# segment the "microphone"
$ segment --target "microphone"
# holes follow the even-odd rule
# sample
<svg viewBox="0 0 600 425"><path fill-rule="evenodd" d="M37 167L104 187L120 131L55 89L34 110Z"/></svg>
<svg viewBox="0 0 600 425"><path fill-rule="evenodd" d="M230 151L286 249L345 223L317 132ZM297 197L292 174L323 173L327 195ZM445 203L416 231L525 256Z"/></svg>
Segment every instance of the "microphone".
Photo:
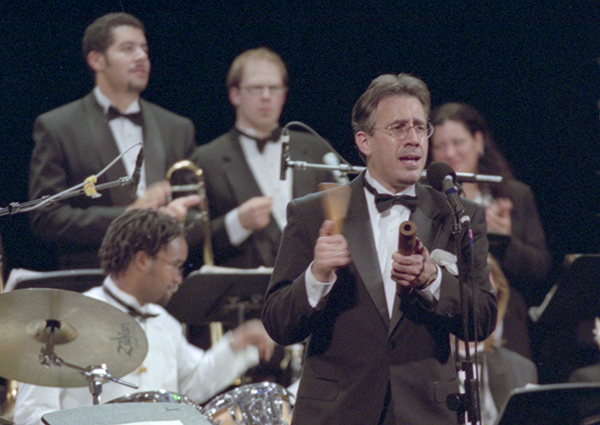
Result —
<svg viewBox="0 0 600 425"><path fill-rule="evenodd" d="M132 175L132 181L131 179L132 185L131 196L135 198L137 191L140 179L141 172L142 166L144 159L143 149L143 145L141 145L136 161L134 171Z"/></svg>
<svg viewBox="0 0 600 425"><path fill-rule="evenodd" d="M324 164L340 168L341 163L338 157L333 152L329 152L324 155L322 159ZM341 184L348 184L349 180L347 176L342 174L343 173L339 170L333 170L332 173L336 181Z"/></svg>
<svg viewBox="0 0 600 425"><path fill-rule="evenodd" d="M442 162L432 162L427 170L427 179L430 185L435 189L444 192L450 205L461 224L468 226L470 225L470 217L464 212L464 207L456 189L456 174L450 165Z"/></svg>
<svg viewBox="0 0 600 425"><path fill-rule="evenodd" d="M280 139L282 143L282 147L280 165L280 180L286 180L286 172L288 167L289 151L289 141L290 139L288 127L284 127L280 136Z"/></svg>

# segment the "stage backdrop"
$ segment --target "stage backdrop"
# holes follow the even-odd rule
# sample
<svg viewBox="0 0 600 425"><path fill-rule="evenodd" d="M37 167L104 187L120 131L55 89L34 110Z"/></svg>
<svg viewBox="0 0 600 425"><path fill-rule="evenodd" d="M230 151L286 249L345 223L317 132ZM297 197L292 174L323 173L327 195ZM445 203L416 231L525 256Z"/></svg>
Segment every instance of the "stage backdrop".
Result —
<svg viewBox="0 0 600 425"><path fill-rule="evenodd" d="M373 78L383 73L410 72L425 79L431 89L434 106L447 101L466 101L484 112L499 144L520 179L533 187L552 252L559 258L570 252L598 252L600 236L598 231L599 193L599 121L596 103L600 96L600 68L595 60L600 54L600 9L595 1L555 0L551 2L512 1L347 1L329 0L301 1L160 1L154 0L0 2L0 96L1 180L0 206L26 201L28 165L33 143L30 135L35 116L87 94L93 83L80 54L82 32L93 19L108 12L125 11L134 14L146 24L153 70L145 98L194 120L199 145L230 129L234 117L227 100L224 79L233 57L251 47L268 46L281 54L290 71L290 91L281 124L294 120L305 122L330 141L351 163L361 165L350 132L351 107ZM10 267L49 268L55 258L32 239L25 214L0 218L0 228Z"/></svg>

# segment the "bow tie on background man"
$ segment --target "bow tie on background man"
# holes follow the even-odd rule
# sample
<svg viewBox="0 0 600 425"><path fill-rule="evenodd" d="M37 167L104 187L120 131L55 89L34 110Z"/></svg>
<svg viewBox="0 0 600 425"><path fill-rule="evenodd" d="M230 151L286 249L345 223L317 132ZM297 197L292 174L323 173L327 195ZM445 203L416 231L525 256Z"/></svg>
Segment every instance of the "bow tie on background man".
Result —
<svg viewBox="0 0 600 425"><path fill-rule="evenodd" d="M375 198L375 202L377 210L381 213L391 208L393 205L398 204L404 205L406 207L412 212L414 212L418 206L418 198L415 196L403 195L397 196L388 194L384 194L378 193L374 187L368 183L366 179L363 179L365 187L373 194Z"/></svg>
<svg viewBox="0 0 600 425"><path fill-rule="evenodd" d="M106 116L108 121L121 117L129 119L132 123L138 126L143 127L143 119L141 111L133 113L128 114L122 113L117 109L112 106L108 109Z"/></svg>
<svg viewBox="0 0 600 425"><path fill-rule="evenodd" d="M279 139L282 131L282 127L278 127L269 135L267 137L261 138L250 135L236 128L237 132L242 135L255 141L259 152L262 153L266 144L269 142L277 142Z"/></svg>

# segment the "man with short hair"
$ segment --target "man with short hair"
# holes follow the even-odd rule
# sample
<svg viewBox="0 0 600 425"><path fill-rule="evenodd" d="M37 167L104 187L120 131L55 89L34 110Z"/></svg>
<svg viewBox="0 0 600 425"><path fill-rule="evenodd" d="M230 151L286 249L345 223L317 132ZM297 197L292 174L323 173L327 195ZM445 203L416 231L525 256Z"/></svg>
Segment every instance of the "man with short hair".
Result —
<svg viewBox="0 0 600 425"><path fill-rule="evenodd" d="M279 55L269 49L262 47L242 52L232 63L227 78L227 85L229 100L235 110L235 125L230 131L196 150L192 158L204 172L211 224L215 263L219 265L241 268L252 268L273 265L285 222L285 206L291 199L316 191L319 183L325 181L333 181L331 173L324 171L287 169L285 180L280 180L280 166L282 150L279 121L288 91L288 74L285 65ZM291 160L322 164L324 155L329 152L328 146L313 136L302 132L291 131L289 147Z"/></svg>
<svg viewBox="0 0 600 425"><path fill-rule="evenodd" d="M183 334L181 324L163 308L182 282L181 267L187 257L188 249L181 225L173 218L151 209L134 209L126 212L111 223L100 248L100 258L106 277L102 286L91 289L85 295L98 299L132 315L144 330L148 339L148 354L137 370L123 377L122 380L139 385L139 392L162 389L186 396L198 404L204 402L229 385L249 368L258 364L259 358L268 360L273 353L274 345L267 335L261 323L257 319L246 322L226 335L206 352L188 343ZM39 424L44 413L93 404L89 388L56 388L22 384L19 388L14 420L19 424ZM102 400L108 401L125 396L133 391L128 387L111 382L103 385Z"/></svg>
<svg viewBox="0 0 600 425"><path fill-rule="evenodd" d="M323 192L292 201L288 207L288 221L265 300L263 322L271 337L279 344L287 345L309 340L294 411L294 425L329 425L361 424L432 425L456 423L457 417L445 403L447 396L459 392L449 335L453 333L465 339L484 339L495 329L496 301L488 276L486 257L488 250L483 209L465 200L465 210L472 220L473 249L465 225L457 236L453 234L454 215L443 194L418 182L426 162L428 141L432 128L428 122L430 95L425 83L416 77L402 74L380 76L373 81L354 106L352 122L356 145L366 160L367 170L350 183L351 192L348 211L341 235L333 232L333 222L325 219L321 203ZM403 255L397 252L400 223L410 219L417 227L417 238L413 255ZM465 287L466 301L478 318L476 327L470 322L468 337L463 331L458 272L472 283L473 292ZM469 259L468 252L473 254L473 267Z"/></svg>
<svg viewBox="0 0 600 425"><path fill-rule="evenodd" d="M97 251L108 225L126 209L137 208L161 209L183 221L188 207L199 202L199 197L183 198L170 202L171 190L165 178L166 169L174 163L189 156L195 146L194 126L191 121L140 98L148 83L150 72L149 50L143 25L137 18L125 13L111 13L97 19L86 29L82 44L84 58L94 77L95 87L87 96L43 114L35 120L33 135L35 143L30 166L29 197L33 199L54 195L83 182L89 176L99 173L121 154L125 155L97 179L97 184L115 181L128 175L132 176L136 167L141 166L138 187L124 186L100 191L100 197L76 196L36 210L30 214L33 232L46 241L57 244L61 269L98 267ZM138 155L143 144L143 164L137 163Z"/></svg>

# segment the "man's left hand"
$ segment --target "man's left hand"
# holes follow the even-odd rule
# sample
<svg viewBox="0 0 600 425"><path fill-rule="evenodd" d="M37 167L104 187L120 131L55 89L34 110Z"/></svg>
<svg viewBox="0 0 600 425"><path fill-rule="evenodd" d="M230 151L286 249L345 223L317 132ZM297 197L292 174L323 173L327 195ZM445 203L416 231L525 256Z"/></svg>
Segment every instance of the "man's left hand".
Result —
<svg viewBox="0 0 600 425"><path fill-rule="evenodd" d="M426 247L417 239L414 253L409 256L402 255L398 252L392 253L392 265L391 276L397 285L397 292L405 294L407 290L420 289L429 278L434 275L437 271L435 264L431 261L429 253Z"/></svg>

